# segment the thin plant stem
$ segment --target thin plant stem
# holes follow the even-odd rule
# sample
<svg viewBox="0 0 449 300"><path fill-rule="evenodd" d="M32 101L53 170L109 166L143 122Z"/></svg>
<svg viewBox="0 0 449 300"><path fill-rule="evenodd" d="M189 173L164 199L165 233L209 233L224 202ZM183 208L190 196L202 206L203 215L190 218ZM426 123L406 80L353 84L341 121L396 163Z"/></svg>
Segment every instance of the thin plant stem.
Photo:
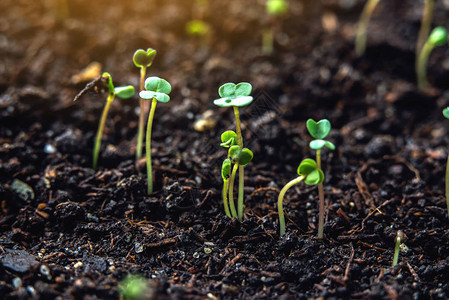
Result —
<svg viewBox="0 0 449 300"><path fill-rule="evenodd" d="M136 161L140 159L142 156L142 149L144 130L145 119L146 113L147 113L145 108L146 106L146 102L148 102L141 98L139 98L139 102L140 110L139 117L138 132L136 150ZM140 72L140 91L144 91L144 82L146 74L146 67L141 67Z"/></svg>
<svg viewBox="0 0 449 300"><path fill-rule="evenodd" d="M285 219L283 209L283 199L286 192L289 188L298 183L302 181L305 177L304 176L300 176L292 180L285 185L280 192L278 199L277 205L278 207L279 223L280 229L280 234L281 236L285 234L286 225L285 224Z"/></svg>
<svg viewBox="0 0 449 300"><path fill-rule="evenodd" d="M157 102L156 98L153 98L150 112L147 124L146 139L146 154L147 176L147 184L148 188L147 189L148 195L152 194L153 192L153 183L152 170L151 149L151 137L154 114Z"/></svg>
<svg viewBox="0 0 449 300"><path fill-rule="evenodd" d="M233 194L233 191L235 176L237 172L238 168L238 164L235 164L232 171L231 175L228 190L229 188L229 204L231 212L233 218L238 218L237 212L235 206Z"/></svg>
<svg viewBox="0 0 449 300"><path fill-rule="evenodd" d="M103 110L96 136L94 148L93 153L93 169L96 170L97 168L98 162L98 158L101 145L101 140L105 125L108 112L110 108L110 106L115 97L115 93L109 93L107 99L106 103Z"/></svg>
<svg viewBox="0 0 449 300"><path fill-rule="evenodd" d="M422 48L420 53L416 67L417 80L418 84L418 88L421 90L427 87L427 80L426 71L429 57L434 47L434 45L428 41L427 41Z"/></svg>
<svg viewBox="0 0 449 300"><path fill-rule="evenodd" d="M449 154L448 156L446 170L445 190L447 206L448 216L449 218Z"/></svg>
<svg viewBox="0 0 449 300"><path fill-rule="evenodd" d="M323 238L324 228L324 194L323 183L318 184L319 204L319 213L318 234L318 238L321 239ZM321 149L317 149L316 156L317 168L321 170Z"/></svg>
<svg viewBox="0 0 449 300"><path fill-rule="evenodd" d="M262 53L266 55L269 55L273 53L274 34L274 30L273 26L270 26L270 27L266 29L263 31L262 42Z"/></svg>
<svg viewBox="0 0 449 300"><path fill-rule="evenodd" d="M228 190L228 184L229 180L224 180L223 185L222 195L223 199L224 208L226 216L229 216L227 217L231 218L231 214L229 208L227 196Z"/></svg>
<svg viewBox="0 0 449 300"><path fill-rule="evenodd" d="M243 141L242 137L240 124L239 111L237 106L233 106L234 110L235 117L236 123L236 127L237 141L238 147L239 145L242 150L243 146Z"/></svg>
<svg viewBox="0 0 449 300"><path fill-rule="evenodd" d="M357 56L362 56L364 53L366 48L367 32L369 21L373 12L380 0L368 0L362 12L359 22L356 35L355 48L355 49Z"/></svg>
<svg viewBox="0 0 449 300"><path fill-rule="evenodd" d="M428 37L430 32L431 24L434 8L434 0L425 0L424 5L423 13L422 17L420 30L418 36L416 47L416 64L418 61L418 57L420 52Z"/></svg>
<svg viewBox="0 0 449 300"><path fill-rule="evenodd" d="M393 260L392 267L395 267L398 263L399 253L401 242L402 244L402 239L400 235L402 235L402 231L398 231L398 233L395 239L395 246Z"/></svg>
<svg viewBox="0 0 449 300"><path fill-rule="evenodd" d="M238 218L241 223L243 219L243 211L244 207L243 203L244 195L244 166L239 165L239 181L238 200Z"/></svg>

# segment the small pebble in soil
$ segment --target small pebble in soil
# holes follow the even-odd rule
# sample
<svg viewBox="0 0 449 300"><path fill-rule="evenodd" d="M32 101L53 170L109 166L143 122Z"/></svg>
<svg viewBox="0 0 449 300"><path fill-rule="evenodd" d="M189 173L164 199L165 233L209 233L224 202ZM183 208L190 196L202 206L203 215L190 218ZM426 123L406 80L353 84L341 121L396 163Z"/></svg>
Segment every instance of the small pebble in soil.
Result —
<svg viewBox="0 0 449 300"><path fill-rule="evenodd" d="M142 253L144 249L143 245L139 243L135 243L135 252L138 253Z"/></svg>
<svg viewBox="0 0 449 300"><path fill-rule="evenodd" d="M50 280L51 278L51 276L49 268L45 265L41 265L40 268L40 273L45 276Z"/></svg>
<svg viewBox="0 0 449 300"><path fill-rule="evenodd" d="M203 249L205 254L210 254L212 251L212 249L207 247L206 247Z"/></svg>
<svg viewBox="0 0 449 300"><path fill-rule="evenodd" d="M12 283L15 289L17 289L21 287L22 287L22 281L19 277L15 277L12 281Z"/></svg>
<svg viewBox="0 0 449 300"><path fill-rule="evenodd" d="M52 154L56 152L56 148L52 145L50 144L46 144L44 147L44 152L48 154Z"/></svg>
<svg viewBox="0 0 449 300"><path fill-rule="evenodd" d="M194 258L197 259L200 257L199 253L198 252L194 252L193 255Z"/></svg>
<svg viewBox="0 0 449 300"><path fill-rule="evenodd" d="M35 195L33 190L29 185L22 181L15 178L11 185L12 190L23 200L27 202L29 202L35 198Z"/></svg>

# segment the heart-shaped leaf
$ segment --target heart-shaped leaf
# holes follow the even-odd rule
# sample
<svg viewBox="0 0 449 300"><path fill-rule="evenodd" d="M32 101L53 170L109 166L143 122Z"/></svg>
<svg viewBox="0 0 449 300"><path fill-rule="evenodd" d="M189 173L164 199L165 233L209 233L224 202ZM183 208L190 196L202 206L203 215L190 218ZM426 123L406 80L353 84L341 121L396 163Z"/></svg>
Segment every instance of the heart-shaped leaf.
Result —
<svg viewBox="0 0 449 300"><path fill-rule="evenodd" d="M320 120L319 122L315 122L313 119L309 119L306 124L308 130L311 136L315 138L316 139L324 139L329 133L331 129L331 125L329 121L326 119Z"/></svg>
<svg viewBox="0 0 449 300"><path fill-rule="evenodd" d="M306 176L312 172L313 171L317 169L317 167L316 162L312 159L304 159L300 164L297 170L298 175L305 176Z"/></svg>
<svg viewBox="0 0 449 300"><path fill-rule="evenodd" d="M135 90L133 86L129 85L130 86L116 87L114 90L114 94L115 92L116 96L122 99L127 99L131 97L135 94Z"/></svg>
<svg viewBox="0 0 449 300"><path fill-rule="evenodd" d="M324 174L321 170L317 168L317 166L316 162L312 159L304 159L299 166L297 171L299 176L304 176L305 178L304 180L306 184L310 185L314 185L322 183L324 179Z"/></svg>
<svg viewBox="0 0 449 300"><path fill-rule="evenodd" d="M241 150L240 146L236 145L232 146L231 146L228 151L228 158L234 163L238 163L238 161Z"/></svg>
<svg viewBox="0 0 449 300"><path fill-rule="evenodd" d="M228 156L229 158L232 162L237 164L243 166L247 165L252 159L253 157L253 153L247 148L245 148L241 149L240 146L231 146L228 152Z"/></svg>
<svg viewBox="0 0 449 300"><path fill-rule="evenodd" d="M167 94L158 92L148 91L141 91L139 94L139 96L143 99L150 100L155 99L160 102L167 103L165 102L169 102L170 98Z"/></svg>
<svg viewBox="0 0 449 300"><path fill-rule="evenodd" d="M230 107L232 106L241 107L245 106L249 104L253 101L253 97L249 96L252 90L251 84L243 82L236 85L233 83L227 83L223 85L219 88L219 94L222 98L214 100L214 104L221 107Z"/></svg>
<svg viewBox="0 0 449 300"><path fill-rule="evenodd" d="M145 80L145 90L154 92L163 93L168 95L171 91L171 86L168 81L165 80L161 78L154 76L150 77Z"/></svg>
<svg viewBox="0 0 449 300"><path fill-rule="evenodd" d="M221 135L221 140L223 142L219 145L227 148L232 146L237 145L237 136L235 132L230 130L225 132Z"/></svg>
<svg viewBox="0 0 449 300"><path fill-rule="evenodd" d="M224 181L228 180L230 176L231 168L231 160L229 159L225 159L223 162L222 167L221 174Z"/></svg>
<svg viewBox="0 0 449 300"><path fill-rule="evenodd" d="M219 87L219 93L220 97L224 98L229 97L233 97L235 94L236 89L236 85L233 83L226 83Z"/></svg>
<svg viewBox="0 0 449 300"><path fill-rule="evenodd" d="M251 94L252 90L252 86L250 83L244 82L242 82L236 85L235 93L235 96L239 97L243 97L248 96Z"/></svg>
<svg viewBox="0 0 449 300"><path fill-rule="evenodd" d="M304 180L304 182L308 185L317 185L323 182L324 180L324 173L319 169L315 169L315 170L308 174Z"/></svg>
<svg viewBox="0 0 449 300"><path fill-rule="evenodd" d="M151 48L148 48L147 51L140 49L136 50L133 56L133 61L136 67L141 67L139 68L146 67L150 67L152 64L155 57L157 53L157 51Z"/></svg>
<svg viewBox="0 0 449 300"><path fill-rule="evenodd" d="M443 112L443 116L448 119L449 119L449 107L448 107L444 109Z"/></svg>

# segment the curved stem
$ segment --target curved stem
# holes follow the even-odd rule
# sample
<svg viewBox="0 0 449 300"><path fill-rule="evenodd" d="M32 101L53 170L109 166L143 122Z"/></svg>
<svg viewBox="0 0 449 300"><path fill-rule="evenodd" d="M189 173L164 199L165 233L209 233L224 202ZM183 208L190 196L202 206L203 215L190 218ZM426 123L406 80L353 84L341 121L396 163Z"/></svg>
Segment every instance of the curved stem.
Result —
<svg viewBox="0 0 449 300"><path fill-rule="evenodd" d="M447 206L448 216L449 218L449 154L448 156L446 170L445 190Z"/></svg>
<svg viewBox="0 0 449 300"><path fill-rule="evenodd" d="M435 46L428 41L427 41L422 48L420 53L416 67L417 79L418 87L421 91L423 89L428 85L427 81L426 72L428 61L430 54L434 47Z"/></svg>
<svg viewBox="0 0 449 300"><path fill-rule="evenodd" d="M286 192L289 188L296 184L300 182L304 179L304 176L300 176L292 180L285 185L280 192L278 199L277 205L278 207L279 223L280 229L280 234L281 236L285 234L285 219L283 209L283 199Z"/></svg>
<svg viewBox="0 0 449 300"><path fill-rule="evenodd" d="M106 103L103 110L96 136L93 153L93 169L96 170L97 168L99 152L101 144L101 140L106 120L109 109L112 102L114 100L115 94L109 92Z"/></svg>
<svg viewBox="0 0 449 300"><path fill-rule="evenodd" d="M239 181L238 200L238 218L241 223L243 219L243 214L244 204L243 206L244 200L244 166L239 165Z"/></svg>
<svg viewBox="0 0 449 300"><path fill-rule="evenodd" d="M394 253L392 267L395 267L397 265L399 256L399 252L400 248L401 240L400 238L396 238L395 248Z"/></svg>
<svg viewBox="0 0 449 300"><path fill-rule="evenodd" d="M139 99L140 112L139 115L138 132L136 148L136 161L140 159L142 156L142 151L143 137L144 131L145 117L146 113L145 106L146 101L144 99L140 98ZM141 67L140 72L140 91L144 91L144 83L146 72L146 67Z"/></svg>
<svg viewBox="0 0 449 300"><path fill-rule="evenodd" d="M227 196L228 190L228 184L229 180L224 180L223 184L223 188L222 193L224 207L225 213L230 219L231 217L231 216L229 208Z"/></svg>
<svg viewBox="0 0 449 300"><path fill-rule="evenodd" d="M416 62L417 64L419 54L429 35L434 8L434 0L425 0L423 13L421 23L421 25L416 46Z"/></svg>
<svg viewBox="0 0 449 300"><path fill-rule="evenodd" d="M359 22L356 35L355 48L355 49L357 56L360 56L364 54L366 48L367 32L369 21L373 12L380 0L368 0L362 12Z"/></svg>
<svg viewBox="0 0 449 300"><path fill-rule="evenodd" d="M231 175L228 190L229 188L229 202L231 213L233 218L238 218L238 217L235 206L233 195L233 191L235 176L238 169L238 164L235 164L232 171Z"/></svg>
<svg viewBox="0 0 449 300"><path fill-rule="evenodd" d="M147 189L148 195L152 194L153 190L152 166L151 155L151 136L154 114L157 102L156 98L153 98L150 113L147 124L146 139L146 154L147 176L147 184L148 188Z"/></svg>
<svg viewBox="0 0 449 300"><path fill-rule="evenodd" d="M318 238L321 239L323 238L324 228L324 209L325 211L324 204L324 194L323 183L318 184L319 200L319 215L318 234ZM317 166L318 169L321 169L321 149L319 149L316 154L316 158Z"/></svg>

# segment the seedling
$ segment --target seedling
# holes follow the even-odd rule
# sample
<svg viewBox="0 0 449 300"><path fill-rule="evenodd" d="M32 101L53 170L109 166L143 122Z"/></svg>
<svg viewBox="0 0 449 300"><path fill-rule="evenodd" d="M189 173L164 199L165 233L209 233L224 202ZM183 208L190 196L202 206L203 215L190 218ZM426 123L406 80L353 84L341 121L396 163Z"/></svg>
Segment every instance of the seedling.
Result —
<svg viewBox="0 0 449 300"><path fill-rule="evenodd" d="M373 12L380 0L368 0L365 5L360 18L359 21L356 35L355 46L356 55L361 57L364 53L366 48L367 34L367 30L369 22Z"/></svg>
<svg viewBox="0 0 449 300"><path fill-rule="evenodd" d="M448 156L446 168L445 181L445 193L447 205L448 216L449 218L449 154ZM443 110L443 114L445 118L449 119L449 107L448 107Z"/></svg>
<svg viewBox="0 0 449 300"><path fill-rule="evenodd" d="M149 48L146 50L140 49L136 50L133 56L133 62L136 67L140 68L140 91L144 91L144 82L146 74L146 69L151 66L155 57L157 53L155 49ZM139 99L140 111L139 117L138 132L136 150L136 160L139 160L142 156L142 149L145 120L148 113L149 107L149 102L145 101L141 98Z"/></svg>
<svg viewBox="0 0 449 300"><path fill-rule="evenodd" d="M99 152L101 144L101 140L106 120L107 115L111 104L115 97L116 96L122 99L127 99L133 96L135 92L134 87L130 85L126 86L118 87L114 87L111 75L107 72L103 74L101 79L105 86L108 92L108 95L105 106L102 113L95 141L93 153L93 169L96 170L98 161Z"/></svg>
<svg viewBox="0 0 449 300"><path fill-rule="evenodd" d="M151 139L152 127L156 105L158 101L164 103L169 102L170 98L168 95L171 91L171 85L165 80L158 77L150 77L145 80L145 91L141 91L139 94L142 99L148 100L152 100L151 108L149 116L147 123L146 138L146 154L147 176L147 191L149 195L152 194L153 190L152 164L151 157Z"/></svg>
<svg viewBox="0 0 449 300"><path fill-rule="evenodd" d="M417 80L419 89L422 90L427 87L428 83L427 81L426 72L429 56L433 49L437 46L441 46L448 43L448 34L447 30L443 27L434 28L426 42L422 48L420 52L416 66Z"/></svg>
<svg viewBox="0 0 449 300"><path fill-rule="evenodd" d="M283 201L285 193L294 185L299 183L304 180L307 185L316 185L322 183L324 179L324 173L318 167L316 162L312 159L306 159L302 161L297 170L299 177L292 180L285 185L280 192L277 203L279 219L280 233L281 236L285 234L285 220L283 208Z"/></svg>
<svg viewBox="0 0 449 300"><path fill-rule="evenodd" d="M223 190L222 195L225 212L228 217L238 218L237 211L236 213L235 205L234 201L230 201L228 206L228 193L229 181L231 174L232 163L230 159L226 158L223 162L222 166L222 170L221 172L223 180ZM222 143L219 145L228 148L237 145L237 134L233 131L226 131L221 135L221 139ZM230 205L230 210L229 208Z"/></svg>
<svg viewBox="0 0 449 300"><path fill-rule="evenodd" d="M395 238L395 246L393 260L392 267L395 267L398 263L398 261L400 249L401 244L404 240L405 236L402 230L398 230L397 234Z"/></svg>
<svg viewBox="0 0 449 300"><path fill-rule="evenodd" d="M418 36L416 47L416 63L417 63L419 55L419 54L429 35L430 31L434 7L434 0L424 0L424 6L423 13L421 21L421 25L420 30Z"/></svg>
<svg viewBox="0 0 449 300"><path fill-rule="evenodd" d="M312 140L309 145L310 148L317 151L316 156L317 168L321 170L321 150L325 147L331 150L335 150L335 145L329 141L323 140L329 133L331 129L331 123L326 119L320 120L319 122L315 122L313 119L309 119L306 124L308 130L311 136L315 138L315 140ZM318 184L319 198L319 217L318 234L318 238L323 238L324 226L324 191L322 182Z"/></svg>
<svg viewBox="0 0 449 300"><path fill-rule="evenodd" d="M253 97L249 96L251 94L252 88L251 84L244 82L238 84L230 83L226 83L219 88L219 94L221 98L214 100L214 104L221 107L233 107L236 125L236 134L237 144L230 147L228 155L234 165L231 175L228 189L229 191L229 201L233 202L233 188L235 176L238 168L239 174L238 206L238 218L241 222L243 219L243 209L244 187L244 167L252 158L252 152L248 149L243 147L243 142L240 125L239 111L238 108L248 105L253 101ZM250 155L251 159L247 160ZM235 148L237 145L239 148Z"/></svg>
<svg viewBox="0 0 449 300"><path fill-rule="evenodd" d="M288 11L288 7L289 9L288 3L284 0L266 0L266 11L270 18L271 27L263 31L262 52L267 55L271 54L273 51L273 46L276 27L278 27L278 17L285 15Z"/></svg>

